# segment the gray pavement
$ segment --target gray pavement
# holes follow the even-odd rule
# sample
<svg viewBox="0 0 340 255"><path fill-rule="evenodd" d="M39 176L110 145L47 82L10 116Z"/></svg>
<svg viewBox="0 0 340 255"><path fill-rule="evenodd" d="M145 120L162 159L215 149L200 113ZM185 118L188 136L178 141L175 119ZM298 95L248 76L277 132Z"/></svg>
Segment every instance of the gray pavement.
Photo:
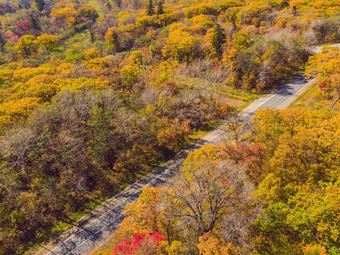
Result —
<svg viewBox="0 0 340 255"><path fill-rule="evenodd" d="M259 99L255 101L245 109L241 113L244 120L249 121L251 117L255 114L258 109L266 107L274 108L279 109L285 109L311 85L315 82L315 79L306 80L304 76L300 75L293 80L289 83L285 84L285 86L276 92L265 97Z"/></svg>

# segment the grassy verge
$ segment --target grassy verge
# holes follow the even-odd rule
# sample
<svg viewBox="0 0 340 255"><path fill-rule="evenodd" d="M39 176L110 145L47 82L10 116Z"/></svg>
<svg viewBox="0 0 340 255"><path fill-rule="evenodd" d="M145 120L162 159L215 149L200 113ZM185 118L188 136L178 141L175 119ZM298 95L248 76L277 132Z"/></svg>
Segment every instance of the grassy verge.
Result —
<svg viewBox="0 0 340 255"><path fill-rule="evenodd" d="M298 98L291 104L289 108L304 108L310 110L329 110L329 106L331 102L332 99L327 99L326 93L320 90L318 87L317 83L315 83L306 91ZM340 111L340 103L338 102L333 108L333 110L338 111Z"/></svg>
<svg viewBox="0 0 340 255"><path fill-rule="evenodd" d="M259 94L258 94L241 90L234 89L232 88L228 88L223 91L225 96L243 101L249 103L253 101L259 97L261 95Z"/></svg>

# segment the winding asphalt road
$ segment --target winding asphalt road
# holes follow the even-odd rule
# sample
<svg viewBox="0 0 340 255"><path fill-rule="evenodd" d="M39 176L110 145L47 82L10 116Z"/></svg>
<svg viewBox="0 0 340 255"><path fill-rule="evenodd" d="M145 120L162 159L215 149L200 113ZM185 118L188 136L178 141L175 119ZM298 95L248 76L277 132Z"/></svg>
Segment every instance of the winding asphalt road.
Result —
<svg viewBox="0 0 340 255"><path fill-rule="evenodd" d="M89 253L98 246L115 231L124 218L121 213L127 204L137 200L142 190L146 185L150 184L154 186L159 185L165 182L178 171L188 154L206 144L218 144L227 134L223 131L223 127L219 127L203 137L180 152L172 159L167 162L163 165L130 186L120 193L101 205L90 213L87 217L87 224L82 224L82 219L75 224L75 228L66 240L59 241L56 245L54 249L47 251L47 255L80 255ZM241 112L242 122L247 123L255 112L260 108L267 107L271 107L279 109L283 109L287 107L313 83L314 79L310 80L306 80L301 74L290 83L286 84L283 88L273 94L268 95L255 101Z"/></svg>

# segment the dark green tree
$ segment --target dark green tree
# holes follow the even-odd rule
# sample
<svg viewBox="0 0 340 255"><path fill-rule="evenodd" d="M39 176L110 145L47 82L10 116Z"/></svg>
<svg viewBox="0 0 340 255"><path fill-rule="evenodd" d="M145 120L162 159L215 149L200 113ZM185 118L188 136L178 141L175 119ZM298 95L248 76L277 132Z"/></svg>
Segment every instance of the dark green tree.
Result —
<svg viewBox="0 0 340 255"><path fill-rule="evenodd" d="M37 4L38 9L40 12L43 11L45 5L45 1L43 0L35 0L36 6Z"/></svg>
<svg viewBox="0 0 340 255"><path fill-rule="evenodd" d="M40 21L38 16L33 14L32 12L28 17L28 19L30 26L34 31L35 32L41 31Z"/></svg>
<svg viewBox="0 0 340 255"><path fill-rule="evenodd" d="M4 35L1 29L0 30L0 50L3 54L4 52L4 47L6 43L6 40ZM0 26L1 28L1 23Z"/></svg>
<svg viewBox="0 0 340 255"><path fill-rule="evenodd" d="M158 15L164 14L163 1L161 1L158 3L158 7L156 13Z"/></svg>
<svg viewBox="0 0 340 255"><path fill-rule="evenodd" d="M122 0L116 0L116 3L119 8L123 7L122 6ZM111 8L112 8L112 7L111 6Z"/></svg>
<svg viewBox="0 0 340 255"><path fill-rule="evenodd" d="M155 12L154 9L153 1L151 0L149 0L148 5L147 11L147 15L151 16L154 15Z"/></svg>
<svg viewBox="0 0 340 255"><path fill-rule="evenodd" d="M223 52L222 47L223 45L226 41L226 35L222 28L220 24L216 24L212 38L212 46L213 46L215 50L216 56L219 59L221 59L221 56Z"/></svg>

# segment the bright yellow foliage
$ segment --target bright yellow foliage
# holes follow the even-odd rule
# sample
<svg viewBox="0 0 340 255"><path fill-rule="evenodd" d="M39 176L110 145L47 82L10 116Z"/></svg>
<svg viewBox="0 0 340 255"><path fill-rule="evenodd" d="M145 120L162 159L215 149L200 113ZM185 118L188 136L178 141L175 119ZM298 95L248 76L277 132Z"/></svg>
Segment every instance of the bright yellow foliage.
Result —
<svg viewBox="0 0 340 255"><path fill-rule="evenodd" d="M27 97L28 98L24 98L16 100L0 103L0 133L2 133L4 128L8 126L22 121L26 119L32 111L34 109L38 106L40 105L40 100L39 98Z"/></svg>
<svg viewBox="0 0 340 255"><path fill-rule="evenodd" d="M200 45L202 40L194 36L187 32L188 28L184 26L179 25L177 29L171 25L170 30L169 37L167 41L167 45L162 49L162 52L165 57L174 59L182 62L183 61L189 63L194 60L195 56L200 53L199 52Z"/></svg>
<svg viewBox="0 0 340 255"><path fill-rule="evenodd" d="M210 232L205 234L199 238L199 243L197 246L201 255L235 255L239 254L235 248L233 247L231 243L227 243L220 237L218 233L214 232Z"/></svg>
<svg viewBox="0 0 340 255"><path fill-rule="evenodd" d="M23 58L28 57L36 53L38 48L38 45L36 39L34 35L23 35L15 46L15 49L18 54Z"/></svg>
<svg viewBox="0 0 340 255"><path fill-rule="evenodd" d="M54 35L42 34L36 38L37 40L37 44L45 51L51 51L55 50L58 46L59 45L59 41L57 37Z"/></svg>

